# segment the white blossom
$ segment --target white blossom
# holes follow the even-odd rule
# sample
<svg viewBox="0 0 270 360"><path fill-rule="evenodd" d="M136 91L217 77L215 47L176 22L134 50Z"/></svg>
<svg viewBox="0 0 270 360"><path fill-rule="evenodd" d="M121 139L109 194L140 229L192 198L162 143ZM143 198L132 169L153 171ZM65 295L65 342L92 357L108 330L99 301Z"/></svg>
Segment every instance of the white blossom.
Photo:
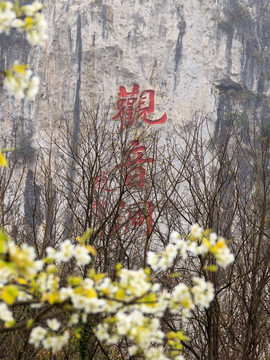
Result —
<svg viewBox="0 0 270 360"><path fill-rule="evenodd" d="M114 334L113 335L112 334L108 340L107 339L107 344L110 345L114 345L118 343L120 338L119 337L118 335Z"/></svg>
<svg viewBox="0 0 270 360"><path fill-rule="evenodd" d="M132 295L136 297L139 297L146 293L150 289L151 285L150 284L147 280L147 276L144 271L145 270L141 269L137 271L122 269L119 274L120 280L120 285L127 289L126 290L127 295Z"/></svg>
<svg viewBox="0 0 270 360"><path fill-rule="evenodd" d="M25 96L24 90L27 88L26 82L24 79L20 78L13 76L9 76L4 78L4 86L10 93L12 95L17 99L23 99Z"/></svg>
<svg viewBox="0 0 270 360"><path fill-rule="evenodd" d="M197 224L193 224L190 229L190 233L189 235L192 241L193 240L199 240L201 237L203 232L203 228L202 228Z"/></svg>
<svg viewBox="0 0 270 360"><path fill-rule="evenodd" d="M209 252L209 249L207 245L203 242L198 246L197 246L196 250L196 254L201 255L203 255Z"/></svg>
<svg viewBox="0 0 270 360"><path fill-rule="evenodd" d="M212 283L208 282L207 283L204 279L197 277L193 277L193 281L194 281L196 285L192 287L191 291L193 295L195 304L200 305L205 308L208 308L210 304L214 297L214 288Z"/></svg>
<svg viewBox="0 0 270 360"><path fill-rule="evenodd" d="M17 28L21 33L23 31L24 27L25 24L23 20L17 18L13 20L11 25L13 28Z"/></svg>
<svg viewBox="0 0 270 360"><path fill-rule="evenodd" d="M76 258L78 265L82 266L88 264L90 262L91 258L89 254L89 252L87 248L82 246L76 246L75 250L75 254L74 254Z"/></svg>
<svg viewBox="0 0 270 360"><path fill-rule="evenodd" d="M117 280L113 280L103 274L96 273L92 268L88 277L82 278L77 273L68 279L66 287L59 288L60 284L57 272L57 264L51 261L67 262L72 259L76 260L77 265L86 265L90 260L90 254L87 247L80 245L74 246L69 239L60 244L59 251L51 248L46 249L48 258L44 260L36 260L35 249L25 244L19 247L12 240L2 247L8 254L17 267L13 272L7 271L5 265L2 266L0 277L2 284L8 282L12 276L17 281L16 274L17 268L28 268L29 279L25 282L20 274L16 296L18 300L36 299L40 293L40 304L36 305L66 302L71 314L66 327L71 327L79 322L80 317L83 322L87 322L87 314L93 314L98 313L107 315L103 322L96 327L95 334L100 341L104 341L109 345L118 343L122 336L127 337L129 345L128 352L131 357L139 352L143 352L146 359L167 360L163 345L165 335L161 328L161 320L167 310L173 313L180 312L182 318L187 317L196 304L207 309L214 297L214 288L212 284L199 277L193 277L194 286L190 288L181 282L169 292L161 287L160 283L154 283L149 269L130 270L126 269L117 269ZM224 239L213 233L202 236L203 230L195 223L187 240L182 239L177 232L172 235L169 243L161 254L156 254L152 252L148 252L148 264L154 269L165 270L172 265L178 253L185 257L188 251L194 254L201 254L212 253L220 266L225 267L233 261L233 257ZM56 318L47 319L48 330L38 326L32 329L29 342L36 347L42 346L46 349L55 353L68 343L70 335L68 331L61 334L57 333L62 325ZM0 319L6 322L14 321L12 313L5 303L0 303ZM183 360L183 356L176 352L174 359ZM34 293L30 288L34 283ZM48 266L43 268L47 262Z"/></svg>
<svg viewBox="0 0 270 360"><path fill-rule="evenodd" d="M72 242L68 239L63 242L62 242L60 246L60 250L55 252L54 257L56 261L63 262L67 262L74 256L75 250L75 246L71 243ZM51 253L53 252L51 251L50 251Z"/></svg>
<svg viewBox="0 0 270 360"><path fill-rule="evenodd" d="M51 247L47 247L46 250L47 257L52 258L54 258L55 252L56 254L56 250L55 249Z"/></svg>
<svg viewBox="0 0 270 360"><path fill-rule="evenodd" d="M14 11L14 6L12 3L8 1L3 1L5 2L0 2L0 33L6 32L4 33L9 34L10 29L12 25L13 20L16 18L16 15Z"/></svg>
<svg viewBox="0 0 270 360"><path fill-rule="evenodd" d="M171 296L173 302L182 306L185 308L190 309L193 307L193 303L191 295L189 289L185 284L181 283L175 287Z"/></svg>
<svg viewBox="0 0 270 360"><path fill-rule="evenodd" d="M103 282L99 283L95 286L96 290L103 292L105 294L110 297L113 297L113 294L117 293L118 287L114 285L111 279L107 277L106 277L101 281Z"/></svg>
<svg viewBox="0 0 270 360"><path fill-rule="evenodd" d="M100 313L104 311L104 307L106 303L106 301L102 299L92 298L87 298L86 305L85 303L84 311L87 313Z"/></svg>
<svg viewBox="0 0 270 360"><path fill-rule="evenodd" d="M182 239L181 238L178 242L179 252L183 259L186 259L187 255L187 253L188 247L187 242Z"/></svg>
<svg viewBox="0 0 270 360"><path fill-rule="evenodd" d="M153 270L156 270L157 268L158 261L159 259L157 255L153 252L149 251L147 254L147 264L151 266Z"/></svg>
<svg viewBox="0 0 270 360"><path fill-rule="evenodd" d="M22 243L21 249L24 253L28 260L29 261L34 261L36 257L36 252L34 248L34 247L27 245L29 244L24 243L23 245Z"/></svg>
<svg viewBox="0 0 270 360"><path fill-rule="evenodd" d="M33 296L23 291L19 291L18 295L17 296L17 300L19 301L23 301L30 300L34 297Z"/></svg>
<svg viewBox="0 0 270 360"><path fill-rule="evenodd" d="M109 329L109 325L106 323L101 323L103 324L98 324L98 325L95 330L95 334L100 341L105 341L109 339L110 338Z"/></svg>
<svg viewBox="0 0 270 360"><path fill-rule="evenodd" d="M213 232L209 235L209 241L211 245L215 245L215 244L217 240L217 234Z"/></svg>
<svg viewBox="0 0 270 360"><path fill-rule="evenodd" d="M43 46L45 41L48 37L46 33L47 25L47 23L43 15L39 13L37 13L33 18L33 26L28 28L26 28L26 35L28 42L32 45L39 45Z"/></svg>
<svg viewBox="0 0 270 360"><path fill-rule="evenodd" d="M43 340L42 343L43 347L46 349L52 349L52 352L55 353L61 350L63 346L64 346L67 344L70 337L70 335L68 331L64 331L63 335L54 336L50 336Z"/></svg>
<svg viewBox="0 0 270 360"><path fill-rule="evenodd" d="M0 274L0 283L3 284L7 283L12 275L13 274L12 270L6 267L5 267L1 269Z"/></svg>
<svg viewBox="0 0 270 360"><path fill-rule="evenodd" d="M42 270L44 265L44 264L43 260L38 260L34 262L34 272L36 273Z"/></svg>
<svg viewBox="0 0 270 360"><path fill-rule="evenodd" d="M169 360L169 358L165 356L164 352L164 348L161 346L157 347L152 347L149 349L145 351L145 355L147 360L154 360L152 359L159 360Z"/></svg>
<svg viewBox="0 0 270 360"><path fill-rule="evenodd" d="M45 337L47 333L47 330L44 328L40 326L36 326L38 327L33 328L30 334L30 336L29 343L35 345L33 346L38 347L40 343Z"/></svg>
<svg viewBox="0 0 270 360"><path fill-rule="evenodd" d="M38 92L39 88L40 80L37 76L32 76L28 83L27 91L26 92L25 96L26 100L29 100L35 97Z"/></svg>
<svg viewBox="0 0 270 360"><path fill-rule="evenodd" d="M133 345L128 348L128 352L130 356L134 356L137 352L138 350L138 346L134 345Z"/></svg>
<svg viewBox="0 0 270 360"><path fill-rule="evenodd" d="M50 336L48 337L42 341L42 344L45 349L55 349L58 345L57 346L58 341L58 337L54 336Z"/></svg>
<svg viewBox="0 0 270 360"><path fill-rule="evenodd" d="M74 290L71 288L62 287L60 290L60 294L59 294L61 301L64 301L70 297L72 297L74 293Z"/></svg>
<svg viewBox="0 0 270 360"><path fill-rule="evenodd" d="M185 358L181 355L179 355L175 357L174 360L185 360Z"/></svg>
<svg viewBox="0 0 270 360"><path fill-rule="evenodd" d="M22 9L25 15L30 17L41 11L43 7L43 4L37 1L34 2L34 3L27 5L23 6Z"/></svg>
<svg viewBox="0 0 270 360"><path fill-rule="evenodd" d="M92 279L88 278L87 278L83 280L83 287L86 289L92 289L94 287L94 283Z"/></svg>
<svg viewBox="0 0 270 360"><path fill-rule="evenodd" d="M172 264L174 260L177 255L178 251L178 246L174 244L168 244L165 250L162 254L162 256L167 258L169 263L172 265Z"/></svg>
<svg viewBox="0 0 270 360"><path fill-rule="evenodd" d="M68 342L70 335L68 331L65 331L63 335L53 336L49 336L45 339L42 341L42 345L43 345L45 349L52 349L52 352L55 353L61 350L63 346L65 346Z"/></svg>
<svg viewBox="0 0 270 360"><path fill-rule="evenodd" d="M35 76L34 77L31 70L24 69L20 64L16 61L11 69L6 72L6 76L4 80L4 86L15 98L19 100L25 98L28 100L35 96L38 90L39 83L39 79Z"/></svg>
<svg viewBox="0 0 270 360"><path fill-rule="evenodd" d="M10 311L5 303L0 303L0 318L2 321L9 322L13 321L14 319L11 311Z"/></svg>
<svg viewBox="0 0 270 360"><path fill-rule="evenodd" d="M34 303L29 305L31 306L30 307L34 309L36 308L40 308L44 305L41 303Z"/></svg>
<svg viewBox="0 0 270 360"><path fill-rule="evenodd" d="M178 232L174 231L172 231L172 233L170 235L170 242L174 243L174 244L178 243L178 242L181 238L180 234Z"/></svg>
<svg viewBox="0 0 270 360"><path fill-rule="evenodd" d="M228 247L226 247L219 250L215 255L217 262L217 264L223 268L225 268L233 262L235 258L233 254L230 251Z"/></svg>
<svg viewBox="0 0 270 360"><path fill-rule="evenodd" d="M75 313L71 315L69 321L68 325L70 326L73 325L77 324L79 321L79 315L76 313Z"/></svg>
<svg viewBox="0 0 270 360"><path fill-rule="evenodd" d="M81 309L85 310L88 302L88 300L85 296L73 293L73 295L71 297L72 302L75 308L76 309L81 310Z"/></svg>
<svg viewBox="0 0 270 360"><path fill-rule="evenodd" d="M47 324L50 329L54 331L58 331L60 327L61 324L59 322L56 318L52 319L48 319L47 321Z"/></svg>

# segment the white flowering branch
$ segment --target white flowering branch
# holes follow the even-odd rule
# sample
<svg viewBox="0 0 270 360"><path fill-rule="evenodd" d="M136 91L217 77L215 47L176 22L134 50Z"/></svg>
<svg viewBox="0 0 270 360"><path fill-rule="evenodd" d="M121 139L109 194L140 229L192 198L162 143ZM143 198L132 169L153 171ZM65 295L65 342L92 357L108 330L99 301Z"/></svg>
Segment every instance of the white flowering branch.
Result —
<svg viewBox="0 0 270 360"><path fill-rule="evenodd" d="M97 273L90 267L86 278L76 275L68 277L65 286L60 285L59 270L64 263L75 262L78 269L89 265L97 253L88 243L89 231L74 244L69 240L63 241L58 249L47 248L47 257L37 261L34 248L23 243L19 248L2 229L0 233L0 318L5 324L0 333L9 332L24 328L31 330L29 342L37 348L42 347L55 353L61 350L68 342L72 333L79 334L90 314L101 314L103 319L97 325L94 332L100 343L115 345L123 338L128 339L128 351L130 356L138 354L146 359L170 359L181 360L182 341L188 340L183 331L165 333L161 328L161 320L166 312L181 314L183 318L189 316L191 310L196 306L208 308L214 297L214 289L211 283L202 278L194 277L192 287L180 282L170 293L162 288L160 284L153 282L152 271L161 271L169 269L179 254L184 259L188 252L197 255L205 255L211 253L221 267L227 267L234 259L224 239L209 231L204 231L195 223L187 237L182 237L175 232L171 235L170 242L161 254L148 253L148 268L136 270L123 269L120 264L116 268L117 280L113 280L105 274ZM41 308L37 315L17 324L11 310L27 304L32 308ZM68 315L68 320L63 322L63 314Z"/></svg>
<svg viewBox="0 0 270 360"><path fill-rule="evenodd" d="M21 32L25 32L28 42L32 45L39 45L43 46L44 42L47 38L46 30L47 28L47 23L41 11L43 7L42 3L36 1L32 4L19 7L19 1L17 0L14 4L8 1L4 1L0 2L0 34L2 33L9 34L11 29L15 29ZM9 91L9 93L19 100L24 98L27 100L31 99L37 94L39 83L39 79L35 76L33 76L32 71L25 65L20 64L16 61L12 67L4 72L5 79L3 83L5 88Z"/></svg>

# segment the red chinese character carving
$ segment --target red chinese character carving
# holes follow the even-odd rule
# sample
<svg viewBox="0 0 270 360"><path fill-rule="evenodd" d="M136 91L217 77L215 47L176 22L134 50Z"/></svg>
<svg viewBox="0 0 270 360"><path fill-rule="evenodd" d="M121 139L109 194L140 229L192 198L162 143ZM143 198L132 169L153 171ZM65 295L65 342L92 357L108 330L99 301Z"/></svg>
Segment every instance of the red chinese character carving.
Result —
<svg viewBox="0 0 270 360"><path fill-rule="evenodd" d="M101 220L104 218L105 211L106 207L106 202L100 199L97 203L97 201L93 203L92 207L94 215Z"/></svg>
<svg viewBox="0 0 270 360"><path fill-rule="evenodd" d="M152 202L143 202L136 204L129 207L129 213L128 215L131 220L131 223L133 227L139 227L143 225L146 221L147 218L147 220L149 228L149 233L153 232L152 231L153 225L153 221L152 217L154 208L154 206Z"/></svg>
<svg viewBox="0 0 270 360"><path fill-rule="evenodd" d="M116 233L123 227L123 215L122 210L126 207L126 203L125 202L121 202L118 211L118 215L117 213L116 217L113 222L113 226L112 229L111 234Z"/></svg>
<svg viewBox="0 0 270 360"><path fill-rule="evenodd" d="M153 163L155 159L149 158L143 158L144 154L142 153L148 149L144 146L141 146L139 140L135 140L131 142L131 147L132 147L128 154L126 164L127 169L126 180L126 185L130 187L137 186L141 188L143 188L145 184L145 170L142 165L142 164L149 163ZM132 154L136 154L136 158L132 159Z"/></svg>
<svg viewBox="0 0 270 360"><path fill-rule="evenodd" d="M95 188L101 190L99 189L106 191L111 192L116 190L116 188L110 188L108 184L109 178L108 173L107 171L103 171L102 174L97 176L95 180Z"/></svg>
<svg viewBox="0 0 270 360"><path fill-rule="evenodd" d="M134 83L132 92L128 93L125 87L120 86L118 97L119 95L119 99L117 103L118 114L113 117L114 120L121 118L121 129L122 131L125 127L129 127L135 123L140 119L144 122L151 125L158 124L164 124L167 120L167 116L165 112L161 118L154 120L148 119L147 115L154 112L154 97L155 93L154 90L144 90L139 96L139 85ZM137 102L137 109L135 106Z"/></svg>

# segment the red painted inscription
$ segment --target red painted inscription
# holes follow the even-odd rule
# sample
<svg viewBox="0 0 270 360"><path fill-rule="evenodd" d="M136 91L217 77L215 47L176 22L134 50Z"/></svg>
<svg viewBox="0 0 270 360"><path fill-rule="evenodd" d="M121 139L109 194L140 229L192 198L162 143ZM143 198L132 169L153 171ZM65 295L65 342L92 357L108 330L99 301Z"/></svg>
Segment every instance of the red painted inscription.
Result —
<svg viewBox="0 0 270 360"><path fill-rule="evenodd" d="M118 113L113 117L114 120L121 119L121 130L134 124L139 120L141 120L146 123L152 125L165 123L167 120L167 116L165 112L161 118L154 120L150 119L146 116L154 112L154 98L155 94L154 90L146 90L140 93L139 92L139 85L134 83L133 89L129 94L124 86L120 86L118 97L119 97L117 104Z"/></svg>

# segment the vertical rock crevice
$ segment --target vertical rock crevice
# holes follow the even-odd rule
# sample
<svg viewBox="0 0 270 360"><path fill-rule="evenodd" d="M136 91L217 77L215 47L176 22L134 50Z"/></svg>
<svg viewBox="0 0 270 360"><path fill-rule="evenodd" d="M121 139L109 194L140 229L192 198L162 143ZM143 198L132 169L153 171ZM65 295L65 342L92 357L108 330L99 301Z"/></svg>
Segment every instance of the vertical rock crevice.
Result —
<svg viewBox="0 0 270 360"><path fill-rule="evenodd" d="M226 124L227 119L235 115L240 116L247 122L253 121L262 123L269 122L270 114L268 103L269 99L269 91L270 79L269 72L270 58L269 54L270 42L270 37L264 34L269 34L270 18L269 12L265 11L266 1L257 1L251 0L244 4L243 1L231 1L223 11L218 24L220 29L227 37L226 49L225 53L228 70L227 76L220 80L218 87L219 92L218 96L217 115L216 132L221 130ZM233 42L236 42L242 46L239 62L238 84L232 81L231 74L232 61L234 56L233 51Z"/></svg>
<svg viewBox="0 0 270 360"><path fill-rule="evenodd" d="M71 203L72 201L73 187L73 183L76 176L75 163L74 155L76 156L77 145L79 141L80 131L80 120L81 115L80 100L81 80L82 62L82 45L81 22L81 16L82 15L78 14L77 23L76 46L77 68L77 78L75 96L74 102L73 119L73 124L71 144L72 154L70 154L70 173L67 180L68 182L67 186L68 188L68 198ZM68 209L67 211L64 223L65 229L64 237L69 237L72 231L72 214Z"/></svg>
<svg viewBox="0 0 270 360"><path fill-rule="evenodd" d="M174 69L174 91L176 88L178 80L179 82L178 70L183 54L183 43L182 45L184 35L186 30L186 22L181 12L181 10L178 10L178 15L180 18L178 24L178 35L175 48L174 61L175 64Z"/></svg>

